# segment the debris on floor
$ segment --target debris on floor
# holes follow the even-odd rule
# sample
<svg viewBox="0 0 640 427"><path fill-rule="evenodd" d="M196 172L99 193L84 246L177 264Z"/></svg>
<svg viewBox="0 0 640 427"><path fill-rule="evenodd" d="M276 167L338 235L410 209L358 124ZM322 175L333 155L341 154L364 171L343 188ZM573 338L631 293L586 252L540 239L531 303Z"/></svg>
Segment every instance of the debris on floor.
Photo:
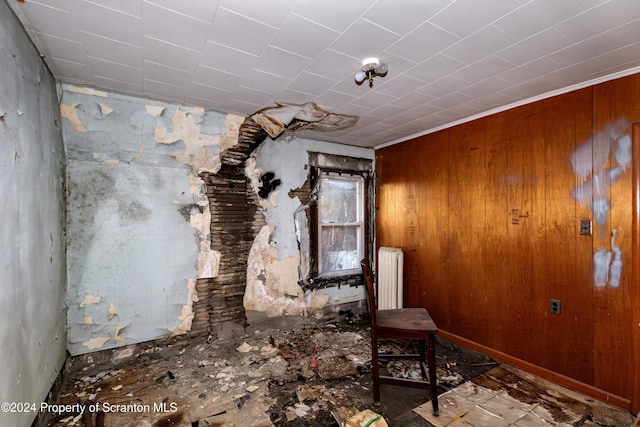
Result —
<svg viewBox="0 0 640 427"><path fill-rule="evenodd" d="M467 382L439 396L440 417L433 416L430 404L425 403L413 410L436 427L467 425L503 427L520 427L545 425L563 427L588 425L619 427L632 425L633 417L628 412L592 400L546 380L525 373L514 367L504 364L490 370Z"/></svg>
<svg viewBox="0 0 640 427"><path fill-rule="evenodd" d="M75 357L71 360L66 383L58 403L69 407L68 411L61 411L50 426L137 427L183 426L256 427L339 426L351 417L369 410L382 417L372 426L430 426L429 421L412 410L429 400L428 391L385 384L381 388L381 406L374 406L372 400L370 324L366 316L300 317L264 319L245 328L236 324L224 326L213 336L197 338L178 337ZM473 378L488 385L490 377L480 375L500 364L486 356L437 337L436 342L439 392L449 391ZM406 359L407 365L382 365L390 371L409 376L420 373L418 362ZM415 352L414 343L387 341L386 350ZM441 406L446 406L449 397L440 398Z"/></svg>

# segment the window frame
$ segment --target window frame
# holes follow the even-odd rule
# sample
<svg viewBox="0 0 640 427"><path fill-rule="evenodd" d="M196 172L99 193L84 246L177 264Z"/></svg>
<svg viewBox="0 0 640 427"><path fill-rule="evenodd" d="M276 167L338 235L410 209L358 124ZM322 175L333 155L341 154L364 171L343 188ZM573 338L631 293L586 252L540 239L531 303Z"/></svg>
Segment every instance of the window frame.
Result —
<svg viewBox="0 0 640 427"><path fill-rule="evenodd" d="M366 256L366 236L367 232L366 227L366 205L367 201L366 192L366 178L362 173L350 171L349 172L341 171L338 172L325 169L321 169L318 174L319 194L322 190L322 183L329 180L351 182L356 183L357 204L356 209L356 221L346 222L325 223L322 218L322 212L320 200L321 194L318 195L318 206L316 212L316 218L315 247L317 255L317 276L323 278L331 278L349 276L356 274L360 274L359 260ZM329 229L340 227L352 227L356 229L356 242L357 254L354 268L339 270L323 271L323 231Z"/></svg>

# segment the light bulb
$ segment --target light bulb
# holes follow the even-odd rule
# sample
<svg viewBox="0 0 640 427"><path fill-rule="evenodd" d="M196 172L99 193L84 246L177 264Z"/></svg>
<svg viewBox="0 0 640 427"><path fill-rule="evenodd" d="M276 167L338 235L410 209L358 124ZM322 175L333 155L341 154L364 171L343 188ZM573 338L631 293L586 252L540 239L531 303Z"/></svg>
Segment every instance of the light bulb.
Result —
<svg viewBox="0 0 640 427"><path fill-rule="evenodd" d="M359 84L361 84L366 78L367 77L365 72L361 71L355 74L355 81Z"/></svg>
<svg viewBox="0 0 640 427"><path fill-rule="evenodd" d="M388 69L388 65L386 63L382 63L377 66L376 66L374 70L376 74L381 75L383 75L387 73Z"/></svg>

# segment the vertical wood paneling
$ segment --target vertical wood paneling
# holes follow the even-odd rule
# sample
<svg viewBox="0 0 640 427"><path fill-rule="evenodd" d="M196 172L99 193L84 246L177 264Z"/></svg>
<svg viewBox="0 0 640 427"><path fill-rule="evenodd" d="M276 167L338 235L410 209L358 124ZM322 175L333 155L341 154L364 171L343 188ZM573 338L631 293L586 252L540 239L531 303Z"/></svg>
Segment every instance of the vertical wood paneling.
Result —
<svg viewBox="0 0 640 427"><path fill-rule="evenodd" d="M631 412L636 413L640 412L640 162L637 160L640 159L640 122L633 123L632 136L632 151L634 160L632 168L633 193L632 216L632 259L630 265L632 270L631 291L631 303L632 309L631 318L631 332L632 358L631 383L633 384L631 394Z"/></svg>
<svg viewBox="0 0 640 427"><path fill-rule="evenodd" d="M632 308L634 286L631 277L633 263L631 259L632 243L631 227L627 226L632 211L633 185L633 175L629 164L619 179L611 181L608 193L611 206L605 227L598 234L600 239L594 246L594 250L602 248L611 252L613 263L619 250L622 263L622 274L617 285L611 283L594 289L595 361L597 366L608 366L608 369L595 369L595 385L607 389L617 389L621 395L630 396L633 392L633 384L629 380L629 372L634 372L632 341L628 338L633 335L630 329L633 313ZM632 78L600 85L595 88L594 102L597 115L594 116L594 145L598 145L598 150L609 154L607 171L622 167L616 158L620 137L625 134L631 135L631 123L640 117L638 102L640 91L637 78Z"/></svg>
<svg viewBox="0 0 640 427"><path fill-rule="evenodd" d="M450 130L449 181L449 281L450 317L451 331L455 333L466 333L472 340L481 341L487 333L486 327L488 320L486 309L488 284L485 278L484 246L485 222L485 132L484 121L475 121Z"/></svg>
<svg viewBox="0 0 640 427"><path fill-rule="evenodd" d="M625 172L615 184L608 185L605 179L617 164L615 153L621 135L612 133L611 124L624 117L629 123L640 122L640 74L530 104L376 151L379 178L378 245L413 248L407 292L410 301L430 309L441 329L627 399L640 406L640 355L639 330L640 292L632 278L632 265L640 263L631 257L632 196L635 190L631 173ZM619 286L595 286L594 255L601 248L616 255L610 239L616 230L615 248L621 250L623 266ZM579 235L580 219L595 220L589 195L598 188L592 186L593 172L606 171L596 179L611 207L602 226L594 225L592 236ZM561 300L561 315L550 314L550 298ZM581 185L588 196L582 200L574 190ZM572 155L582 153L577 169L572 165ZM605 157L603 166L597 160Z"/></svg>
<svg viewBox="0 0 640 427"><path fill-rule="evenodd" d="M417 280L422 281L421 292L418 296L418 306L427 307L430 313L442 328L449 328L449 296L448 235L448 205L449 201L448 192L448 149L449 135L446 131L436 134L429 143L421 144L421 159L428 159L428 168L419 166L415 169L420 170L418 191L420 198L419 208L421 213L418 227L419 243L419 256L417 260L419 267L419 274ZM437 262L429 262L428 259L439 260ZM429 254L428 258L424 254Z"/></svg>

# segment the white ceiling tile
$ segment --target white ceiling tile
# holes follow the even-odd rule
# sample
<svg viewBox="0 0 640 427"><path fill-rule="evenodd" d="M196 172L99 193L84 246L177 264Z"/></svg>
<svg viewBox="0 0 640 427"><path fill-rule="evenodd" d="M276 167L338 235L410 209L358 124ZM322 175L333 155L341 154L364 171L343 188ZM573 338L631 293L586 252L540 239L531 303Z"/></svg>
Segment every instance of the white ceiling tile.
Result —
<svg viewBox="0 0 640 427"><path fill-rule="evenodd" d="M522 65L561 49L569 46L574 43L563 34L556 29L552 28L544 31L510 46L498 53L499 56L515 65Z"/></svg>
<svg viewBox="0 0 640 427"><path fill-rule="evenodd" d="M203 108L210 111L225 111L224 102L220 102L216 100L206 99L195 96L186 96L184 103L188 105L192 105L198 107Z"/></svg>
<svg viewBox="0 0 640 427"><path fill-rule="evenodd" d="M557 67L557 63L556 63L547 57L542 57L524 65L518 66L499 74L500 77L514 84L527 81L548 73Z"/></svg>
<svg viewBox="0 0 640 427"><path fill-rule="evenodd" d="M495 22L494 25L503 31L519 39L525 38L545 30L562 21L587 10L587 7L579 0L565 0L561 1L553 0L537 0L526 4Z"/></svg>
<svg viewBox="0 0 640 427"><path fill-rule="evenodd" d="M341 34L297 15L290 15L270 43L272 46L307 57L314 58L327 49L327 47ZM304 38L299 37L299 34L305 34Z"/></svg>
<svg viewBox="0 0 640 427"><path fill-rule="evenodd" d="M219 4L217 0L190 0L186 1L164 0L143 0L147 3L150 3L188 16L211 24ZM128 2L131 0L118 0L124 2ZM112 1L110 0L101 0L104 1Z"/></svg>
<svg viewBox="0 0 640 427"><path fill-rule="evenodd" d="M308 19L335 30L342 32L346 30L374 3L374 0L351 0L347 1L341 0L325 0L321 1L313 0L300 0L296 5L294 9L295 13Z"/></svg>
<svg viewBox="0 0 640 427"><path fill-rule="evenodd" d="M386 63L388 66L388 72L391 76L398 75L402 74L416 65L416 62L403 58L386 50L379 55L380 61Z"/></svg>
<svg viewBox="0 0 640 427"><path fill-rule="evenodd" d="M193 73L188 71L182 70L145 60L144 63L143 74L145 79L156 81L185 88L190 88L190 84L193 79Z"/></svg>
<svg viewBox="0 0 640 427"><path fill-rule="evenodd" d="M262 52L276 32L276 29L272 27L221 8L217 12L209 34L207 40L238 50L256 55Z"/></svg>
<svg viewBox="0 0 640 427"><path fill-rule="evenodd" d="M266 72L289 78L293 78L299 74L304 68L310 64L311 60L307 58L270 46L269 46L262 55L255 63L255 68Z"/></svg>
<svg viewBox="0 0 640 427"><path fill-rule="evenodd" d="M137 68L109 61L99 58L88 56L88 62L91 67L93 75L95 75L125 82L128 81L141 82L143 78L143 71L141 68Z"/></svg>
<svg viewBox="0 0 640 427"><path fill-rule="evenodd" d="M256 21L261 22L276 28L280 27L298 0L259 1L220 0L220 7L252 19Z"/></svg>
<svg viewBox="0 0 640 427"><path fill-rule="evenodd" d="M72 28L94 34L124 43L137 46L142 46L142 19L138 17L124 13L86 1L80 1L77 6L73 11L74 20ZM94 19L97 15L101 19Z"/></svg>
<svg viewBox="0 0 640 427"><path fill-rule="evenodd" d="M559 87L554 83L544 79L537 79L517 85L511 86L500 92L493 95L469 102L468 104L472 104L482 109L487 109L499 102L506 104L516 101L520 101L526 99L539 95L541 93L546 93L557 89ZM506 99L503 100L499 99L501 95Z"/></svg>
<svg viewBox="0 0 640 427"><path fill-rule="evenodd" d="M240 83L243 79L243 77L239 75L229 73L200 65L195 69L194 82L197 83L230 91L234 90Z"/></svg>
<svg viewBox="0 0 640 427"><path fill-rule="evenodd" d="M263 106L259 104L254 104L243 102L238 100L234 100L230 99L223 104L224 110L237 114L242 115L250 115L263 108Z"/></svg>
<svg viewBox="0 0 640 427"><path fill-rule="evenodd" d="M33 38L37 37L40 50L46 52L59 52L60 58L69 61L79 63L87 63L87 51L82 43L57 37L46 34L37 33L32 35Z"/></svg>
<svg viewBox="0 0 640 427"><path fill-rule="evenodd" d="M464 66L464 64L451 58L449 58L441 54L438 54L425 61L418 64L406 71L406 75L407 75L425 82L432 82L449 74L455 70Z"/></svg>
<svg viewBox="0 0 640 427"><path fill-rule="evenodd" d="M168 66L193 72L195 71L200 60L201 52L196 50L189 49L149 37L145 36L143 40L143 59Z"/></svg>
<svg viewBox="0 0 640 427"><path fill-rule="evenodd" d="M597 59L590 59L580 63L569 66L552 72L544 76L545 79L554 83L555 89L574 85L589 78L594 78L598 76L599 72L602 68L602 63Z"/></svg>
<svg viewBox="0 0 640 427"><path fill-rule="evenodd" d="M631 44L640 41L640 31L637 29L640 28L640 18L628 24L622 26L615 29L614 32L619 35L624 42Z"/></svg>
<svg viewBox="0 0 640 427"><path fill-rule="evenodd" d="M504 89L510 85L509 82L499 77L493 76L479 83L474 84L460 90L459 92L472 98L478 98L486 96Z"/></svg>
<svg viewBox="0 0 640 427"><path fill-rule="evenodd" d="M408 94L417 90L424 86L425 82L413 78L405 75L400 75L395 77L387 75L387 77L378 77L374 78L374 86L380 81L384 81L384 85L379 88L379 92L387 94L398 98Z"/></svg>
<svg viewBox="0 0 640 427"><path fill-rule="evenodd" d="M235 89L228 99L231 101L238 101L265 106L268 106L269 101L273 95L272 93L264 92L249 88L240 86Z"/></svg>
<svg viewBox="0 0 640 427"><path fill-rule="evenodd" d="M495 56L491 56L483 59L473 64L453 73L452 76L453 76L470 83L475 83L486 79L490 77L501 73L514 67L513 65L506 61Z"/></svg>
<svg viewBox="0 0 640 427"><path fill-rule="evenodd" d="M640 9L636 1L632 0L612 0L558 24L556 27L574 41L578 42L598 34L635 21L640 17Z"/></svg>
<svg viewBox="0 0 640 427"><path fill-rule="evenodd" d="M442 97L430 102L430 105L434 106L438 108L447 109L473 99L473 97L468 95L463 94L459 92L452 92Z"/></svg>
<svg viewBox="0 0 640 427"><path fill-rule="evenodd" d="M392 102L395 100L395 97L375 91L369 90L364 94L350 103L353 105L366 107L370 109L375 109Z"/></svg>
<svg viewBox="0 0 640 427"><path fill-rule="evenodd" d="M47 6L42 4L31 2L27 2L20 5L20 10L26 14L25 19L29 19L24 24L25 28L33 31L71 40L78 40L76 34L75 16L70 12L65 10Z"/></svg>
<svg viewBox="0 0 640 427"><path fill-rule="evenodd" d="M391 104L387 104L372 110L369 115L373 117L377 117L383 119L387 119L403 113L405 109ZM371 125L374 126L376 125Z"/></svg>
<svg viewBox="0 0 640 427"><path fill-rule="evenodd" d="M360 70L361 64L362 61L335 51L328 49L318 55L316 59L308 66L308 70L314 73L336 80L344 78L345 75L352 73L354 74Z"/></svg>
<svg viewBox="0 0 640 427"><path fill-rule="evenodd" d="M347 104L352 101L356 98L355 96L331 90L329 90L317 97L315 102L324 107L334 110L339 108Z"/></svg>
<svg viewBox="0 0 640 427"><path fill-rule="evenodd" d="M143 62L142 51L142 47L124 43L98 35L82 31L82 35L84 47L90 52L97 52L94 56L98 56L102 59L127 65L134 67L141 68Z"/></svg>
<svg viewBox="0 0 640 427"><path fill-rule="evenodd" d="M606 53L600 56L599 60L605 64L611 64L615 68L606 67L613 72L631 68L636 68L640 63L640 42L638 42Z"/></svg>
<svg viewBox="0 0 640 427"><path fill-rule="evenodd" d="M142 18L142 0L90 0L91 4L92 3L98 4L104 7L130 15L135 17Z"/></svg>
<svg viewBox="0 0 640 427"><path fill-rule="evenodd" d="M372 56L376 56L385 49L382 48L389 45L399 39L399 36L389 31L375 25L363 19L359 19L336 40L330 47L334 50L338 51L361 60Z"/></svg>
<svg viewBox="0 0 640 427"><path fill-rule="evenodd" d="M393 106L394 105L407 109L412 108L413 106L427 103L435 99L435 97L421 93L416 91L417 92L412 92L391 102Z"/></svg>
<svg viewBox="0 0 640 427"><path fill-rule="evenodd" d="M176 45L195 50L202 50L205 43L211 25L205 22L144 1L143 6L144 21L143 28L144 35Z"/></svg>
<svg viewBox="0 0 640 427"><path fill-rule="evenodd" d="M386 50L397 55L415 62L421 62L445 49L459 40L458 37L441 29L430 23L426 22L404 37Z"/></svg>
<svg viewBox="0 0 640 427"><path fill-rule="evenodd" d="M263 91L263 92L276 93L282 90L291 81L288 79L283 77L257 70L251 70L242 81L241 85L250 88Z"/></svg>
<svg viewBox="0 0 640 427"><path fill-rule="evenodd" d="M332 79L303 71L294 79L291 82L286 88L289 89L318 96L335 85L336 81Z"/></svg>
<svg viewBox="0 0 640 427"><path fill-rule="evenodd" d="M223 113L250 114L277 101L299 103L313 101L336 112L360 116L357 126L320 135L324 140L363 146L388 143L468 116L494 110L579 83L586 84L593 79L611 78L640 69L640 11L635 0L382 0L280 0L273 2L259 0L74 0L8 0L7 5L14 10L57 80L125 93L162 99L188 102ZM355 84L354 75L360 70L362 58L376 56L390 66L386 77L376 77L373 86Z"/></svg>
<svg viewBox="0 0 640 427"><path fill-rule="evenodd" d="M180 86L175 86L161 82L145 79L143 80L143 94L152 98L162 100L179 103L184 103L184 88Z"/></svg>
<svg viewBox="0 0 640 427"><path fill-rule="evenodd" d="M429 1L419 0L402 0L398 1L381 1L377 2L368 10L364 13L363 17L368 20L380 26L403 36L407 34L437 13L452 2L449 0L433 0Z"/></svg>
<svg viewBox="0 0 640 427"><path fill-rule="evenodd" d="M451 4L431 19L430 21L444 30L463 38L471 34L521 6L515 2L495 0L457 0Z"/></svg>
<svg viewBox="0 0 640 427"><path fill-rule="evenodd" d="M68 80L90 82L92 81L93 74L90 66L85 63L79 63L52 57L45 57L46 61L50 66L54 75L64 80Z"/></svg>
<svg viewBox="0 0 640 427"><path fill-rule="evenodd" d="M493 109L496 106L506 105L515 101L515 99L502 92L497 92L484 97L472 100L466 102L466 106L467 105L479 111L484 111Z"/></svg>
<svg viewBox="0 0 640 427"><path fill-rule="evenodd" d="M498 29L492 26L487 26L466 39L449 47L442 52L444 55L457 60L465 64L470 64L475 62L484 57L489 56L515 43L517 40Z"/></svg>
<svg viewBox="0 0 640 427"><path fill-rule="evenodd" d="M275 102L280 102L297 104L301 104L312 101L314 98L314 96L309 94L285 88L276 95L273 96L272 101L275 106Z"/></svg>
<svg viewBox="0 0 640 427"><path fill-rule="evenodd" d="M110 90L121 93L125 93L137 95L143 95L143 89L142 78L139 82L127 81L121 81L107 78L99 76L93 76L92 81L96 82L95 86L106 90Z"/></svg>
<svg viewBox="0 0 640 427"><path fill-rule="evenodd" d="M192 83L188 93L188 97L196 98L204 100L212 100L216 102L222 102L228 100L232 93L232 92L225 90L196 83Z"/></svg>
<svg viewBox="0 0 640 427"><path fill-rule="evenodd" d="M436 99L446 95L451 92L456 91L469 86L469 82L460 79L453 76L447 76L427 85L422 87L418 92L432 97Z"/></svg>
<svg viewBox="0 0 640 427"><path fill-rule="evenodd" d="M258 57L247 53L236 50L211 42L207 42L201 56L200 64L208 67L213 68L230 73L244 76L254 65Z"/></svg>
<svg viewBox="0 0 640 427"><path fill-rule="evenodd" d="M440 109L430 104L422 104L407 110L402 114L409 119L415 119L431 115L439 111Z"/></svg>
<svg viewBox="0 0 640 427"><path fill-rule="evenodd" d="M584 61L592 57L602 55L616 48L622 44L620 38L615 32L610 31L565 48L556 52L549 56L554 61L562 66L567 66Z"/></svg>

